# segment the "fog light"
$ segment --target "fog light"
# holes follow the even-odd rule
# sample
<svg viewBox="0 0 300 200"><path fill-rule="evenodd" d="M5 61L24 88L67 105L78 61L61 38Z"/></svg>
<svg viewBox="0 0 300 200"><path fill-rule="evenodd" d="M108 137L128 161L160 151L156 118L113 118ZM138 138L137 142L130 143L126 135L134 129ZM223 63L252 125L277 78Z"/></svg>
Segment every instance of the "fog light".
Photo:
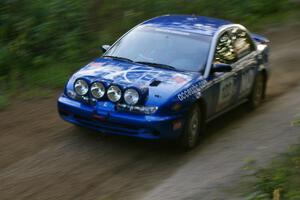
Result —
<svg viewBox="0 0 300 200"><path fill-rule="evenodd" d="M177 111L180 110L182 106L180 105L182 104L177 103L175 104L171 107L172 112L173 111Z"/></svg>
<svg viewBox="0 0 300 200"><path fill-rule="evenodd" d="M174 121L173 124L173 129L174 131L182 128L182 124L181 120L177 120L179 121Z"/></svg>

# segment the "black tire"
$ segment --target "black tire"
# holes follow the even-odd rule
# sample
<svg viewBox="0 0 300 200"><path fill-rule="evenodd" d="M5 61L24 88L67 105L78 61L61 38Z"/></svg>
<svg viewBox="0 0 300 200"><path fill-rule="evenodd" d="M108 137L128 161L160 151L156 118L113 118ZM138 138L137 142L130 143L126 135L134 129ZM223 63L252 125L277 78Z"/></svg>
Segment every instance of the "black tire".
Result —
<svg viewBox="0 0 300 200"><path fill-rule="evenodd" d="M183 150L187 151L192 149L197 146L201 133L202 128L201 127L203 126L201 113L200 106L197 104L195 104L190 110L187 117L183 132L180 138L179 139L180 146L181 146Z"/></svg>
<svg viewBox="0 0 300 200"><path fill-rule="evenodd" d="M260 106L264 98L265 94L265 87L266 83L264 75L261 73L260 73L256 76L252 91L249 97L249 107L252 111L253 110Z"/></svg>

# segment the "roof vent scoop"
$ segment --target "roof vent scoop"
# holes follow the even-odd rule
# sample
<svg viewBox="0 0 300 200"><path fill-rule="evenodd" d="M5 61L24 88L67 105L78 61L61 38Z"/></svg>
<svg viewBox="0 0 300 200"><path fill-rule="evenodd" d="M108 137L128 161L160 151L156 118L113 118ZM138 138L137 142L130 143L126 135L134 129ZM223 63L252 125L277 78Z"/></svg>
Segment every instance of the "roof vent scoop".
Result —
<svg viewBox="0 0 300 200"><path fill-rule="evenodd" d="M152 87L156 87L162 82L158 80L155 80L151 82L150 85Z"/></svg>

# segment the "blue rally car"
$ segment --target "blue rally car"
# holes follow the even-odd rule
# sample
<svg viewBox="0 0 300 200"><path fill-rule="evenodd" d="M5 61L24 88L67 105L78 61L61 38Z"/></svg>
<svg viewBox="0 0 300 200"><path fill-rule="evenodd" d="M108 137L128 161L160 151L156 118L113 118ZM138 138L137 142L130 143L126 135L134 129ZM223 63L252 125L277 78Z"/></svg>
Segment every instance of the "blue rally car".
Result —
<svg viewBox="0 0 300 200"><path fill-rule="evenodd" d="M64 92L58 99L58 108L60 116L65 120L77 125L93 129L108 134L123 135L148 139L177 139L185 149L193 148L204 131L205 123L236 106L246 102L253 108L257 107L265 96L266 86L269 74L268 64L268 39L256 34L251 33L241 25L218 19L199 16L165 15L144 22L138 25L125 34L112 45L102 45L103 56L93 61L75 73L66 84Z"/></svg>

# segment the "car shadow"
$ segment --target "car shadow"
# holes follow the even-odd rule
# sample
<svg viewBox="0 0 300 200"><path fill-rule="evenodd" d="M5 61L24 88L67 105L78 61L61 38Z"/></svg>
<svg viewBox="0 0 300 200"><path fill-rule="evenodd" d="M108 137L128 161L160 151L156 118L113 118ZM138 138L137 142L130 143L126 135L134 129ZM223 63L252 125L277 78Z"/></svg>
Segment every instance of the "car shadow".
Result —
<svg viewBox="0 0 300 200"><path fill-rule="evenodd" d="M143 150L148 152L159 153L163 152L167 154L177 154L186 153L179 148L175 141L153 140L146 140L142 139L123 136L115 135L108 135L84 128L80 127L76 127L72 132L79 136L81 140L91 144L87 145L97 145L100 141L102 145L117 146L118 148L122 147L128 149L134 149ZM207 125L206 133L202 138L199 144L195 149L196 150L201 148L202 144L213 142L214 138L218 137L221 134L226 134L226 131L221 131L224 129L242 119L248 116L249 112L250 112L246 105L241 105L236 108L224 114L210 122Z"/></svg>

